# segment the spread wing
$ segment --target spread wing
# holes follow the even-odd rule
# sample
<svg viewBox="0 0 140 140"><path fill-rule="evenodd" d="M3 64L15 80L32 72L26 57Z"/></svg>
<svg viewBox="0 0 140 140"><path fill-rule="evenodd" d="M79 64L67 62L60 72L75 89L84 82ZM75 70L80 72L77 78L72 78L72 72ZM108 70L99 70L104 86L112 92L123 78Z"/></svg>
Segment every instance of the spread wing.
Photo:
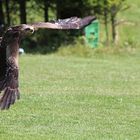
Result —
<svg viewBox="0 0 140 140"><path fill-rule="evenodd" d="M4 47L0 45L0 91L1 95L0 102L0 109L8 109L12 103L13 105L16 99L19 99L18 81L18 68L15 64L14 60L12 58L8 58L7 60L6 55L6 47Z"/></svg>
<svg viewBox="0 0 140 140"><path fill-rule="evenodd" d="M77 17L73 17L65 19L61 19L49 22L42 22L31 24L35 29L42 28L58 29L79 29L84 27L88 25L97 18L93 16L89 16L87 17L86 17L82 19Z"/></svg>
<svg viewBox="0 0 140 140"><path fill-rule="evenodd" d="M0 86L0 90L1 90L3 95L2 96L0 100L0 108L3 109L8 109L12 103L13 104L14 104L16 99L19 99L18 81L18 68L13 64L9 61L10 62L7 62L6 72L4 80L1 81Z"/></svg>
<svg viewBox="0 0 140 140"><path fill-rule="evenodd" d="M6 72L6 48L3 47L1 47L1 41L2 41L2 37L0 37L0 81L2 81ZM0 89L2 89L0 88ZM0 91L1 91L1 90Z"/></svg>
<svg viewBox="0 0 140 140"><path fill-rule="evenodd" d="M18 80L18 57L17 57L19 45L18 43L19 37L19 31L23 33L23 34L27 32L32 32L36 29L42 28L59 29L79 29L84 27L88 25L97 18L93 16L89 16L82 19L81 18L73 17L66 19L60 19L56 21L46 22L42 22L30 24L22 24L17 26L13 26L9 28L5 34L4 34L3 38L4 39L0 38L0 92L2 96L0 98L0 108L3 109L8 109L12 103L13 105L15 101L17 99L19 99ZM7 42L4 41L7 40Z"/></svg>

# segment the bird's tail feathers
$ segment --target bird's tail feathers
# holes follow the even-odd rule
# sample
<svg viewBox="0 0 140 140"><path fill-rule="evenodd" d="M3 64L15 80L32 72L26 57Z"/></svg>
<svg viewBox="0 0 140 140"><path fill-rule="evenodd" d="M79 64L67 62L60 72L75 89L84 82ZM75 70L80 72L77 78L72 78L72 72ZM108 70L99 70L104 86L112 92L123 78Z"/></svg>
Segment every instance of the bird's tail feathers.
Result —
<svg viewBox="0 0 140 140"><path fill-rule="evenodd" d="M0 100L0 109L2 110L11 108L10 107L10 105L14 104L17 98L18 100L20 98L20 94L18 89L11 89L10 87L6 87L8 88L5 88L3 92L2 91L3 94Z"/></svg>

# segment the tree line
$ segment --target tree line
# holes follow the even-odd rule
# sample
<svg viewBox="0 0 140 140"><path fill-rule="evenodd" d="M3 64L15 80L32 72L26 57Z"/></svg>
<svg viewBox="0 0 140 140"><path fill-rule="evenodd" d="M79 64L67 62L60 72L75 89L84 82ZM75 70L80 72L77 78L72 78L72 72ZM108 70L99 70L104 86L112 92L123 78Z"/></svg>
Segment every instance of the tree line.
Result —
<svg viewBox="0 0 140 140"><path fill-rule="evenodd" d="M96 15L104 25L105 26L106 42L107 43L109 42L109 38L110 34L108 25L110 24L112 29L111 31L112 39L113 42L116 42L117 38L117 32L116 27L118 23L117 18L117 14L122 11L126 9L127 9L127 7L125 3L126 0L0 0L0 26L8 26L12 24L12 20L11 22L12 17L16 14L21 24L29 22L27 17L28 17L27 9L32 10L27 8L27 3L30 3L31 6L34 1L36 8L38 9L42 9L43 13L42 17L44 17L44 21L46 21L50 20L50 14L49 16L50 11L51 11L56 19L63 18L67 18L73 16L83 17L85 16L92 15Z"/></svg>

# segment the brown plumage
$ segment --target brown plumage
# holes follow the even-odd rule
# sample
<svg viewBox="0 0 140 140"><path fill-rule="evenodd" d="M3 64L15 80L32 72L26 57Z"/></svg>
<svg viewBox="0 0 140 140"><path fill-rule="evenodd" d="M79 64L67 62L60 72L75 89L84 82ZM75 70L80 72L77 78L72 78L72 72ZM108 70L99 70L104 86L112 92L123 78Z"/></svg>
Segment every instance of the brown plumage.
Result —
<svg viewBox="0 0 140 140"><path fill-rule="evenodd" d="M5 33L1 38L0 36L0 91L1 95L0 102L0 108L3 109L8 109L10 106L11 105L15 103L16 99L19 99L20 97L18 82L19 67L18 64L18 52L20 41L22 37L29 33L33 33L35 29L36 30L40 28L60 29L79 29L84 27L91 23L92 21L96 19L95 17L91 16L81 19L81 18L74 17L66 19L61 19L56 21L46 22L42 22L30 24L26 25L27 24L23 24L16 26L9 27Z"/></svg>

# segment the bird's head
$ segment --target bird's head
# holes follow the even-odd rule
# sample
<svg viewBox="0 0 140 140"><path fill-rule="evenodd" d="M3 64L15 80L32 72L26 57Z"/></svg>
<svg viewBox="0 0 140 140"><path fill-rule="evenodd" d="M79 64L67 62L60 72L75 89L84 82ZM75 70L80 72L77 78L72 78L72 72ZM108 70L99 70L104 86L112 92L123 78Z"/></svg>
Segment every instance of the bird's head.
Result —
<svg viewBox="0 0 140 140"><path fill-rule="evenodd" d="M18 40L25 36L29 34L32 34L34 31L34 27L30 25L22 24L18 26L15 26L9 27L4 35L3 39L4 38L3 40L5 40L5 42L10 43L11 41Z"/></svg>
<svg viewBox="0 0 140 140"><path fill-rule="evenodd" d="M22 34L29 34L34 33L34 27L30 25L22 24L19 28L21 29L19 29L21 33Z"/></svg>
<svg viewBox="0 0 140 140"><path fill-rule="evenodd" d="M14 35L15 34L20 35L24 35L29 34L34 32L34 27L30 25L22 24L18 26L13 26L9 28L8 28L7 32Z"/></svg>

